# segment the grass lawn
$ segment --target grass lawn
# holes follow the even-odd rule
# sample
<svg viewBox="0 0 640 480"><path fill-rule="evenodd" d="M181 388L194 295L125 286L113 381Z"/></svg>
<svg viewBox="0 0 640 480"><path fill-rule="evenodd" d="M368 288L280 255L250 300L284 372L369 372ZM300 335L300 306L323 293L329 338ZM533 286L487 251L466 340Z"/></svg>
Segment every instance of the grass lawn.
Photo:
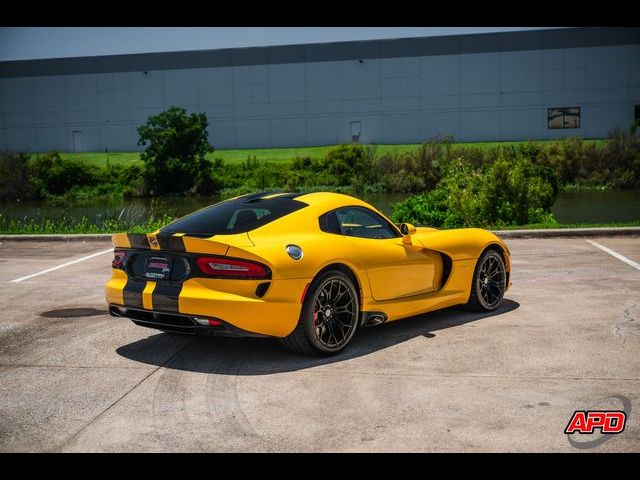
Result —
<svg viewBox="0 0 640 480"><path fill-rule="evenodd" d="M218 150L206 156L210 158L220 158L229 163L239 163L244 161L250 156L254 156L260 160L267 161L289 163L296 157L307 156L313 158L323 158L334 145L328 146L280 148ZM140 161L138 152L82 152L78 153L60 153L63 158L81 159L99 166L106 166L107 160L111 164L127 164L134 161ZM387 144L376 146L377 154L405 151L418 148L421 144ZM453 145L485 148L489 148L501 145L517 145L527 143L526 142L488 142L454 143ZM602 140L586 140L586 142L602 142ZM534 143L546 143L549 141L538 141Z"/></svg>
<svg viewBox="0 0 640 480"><path fill-rule="evenodd" d="M58 234L62 233L69 234L106 233L112 234L118 231L126 231L138 233L149 232L161 227L164 221L160 220L156 220L146 225L127 226L117 227L101 225L95 225L85 219L79 219L75 222L70 222L69 224L59 225L52 221L37 222L33 221L29 222L25 221L4 219L4 221L0 221L0 234ZM576 228L621 227L636 227L640 226L640 221L631 221L631 222L597 223L555 224L535 224L519 226L501 227L487 227L492 230L540 229Z"/></svg>
<svg viewBox="0 0 640 480"><path fill-rule="evenodd" d="M103 167L108 163L111 165L126 165L132 162L140 162L139 152L111 152L107 153L103 152L91 152L69 153L60 152L60 156L64 159L78 159Z"/></svg>

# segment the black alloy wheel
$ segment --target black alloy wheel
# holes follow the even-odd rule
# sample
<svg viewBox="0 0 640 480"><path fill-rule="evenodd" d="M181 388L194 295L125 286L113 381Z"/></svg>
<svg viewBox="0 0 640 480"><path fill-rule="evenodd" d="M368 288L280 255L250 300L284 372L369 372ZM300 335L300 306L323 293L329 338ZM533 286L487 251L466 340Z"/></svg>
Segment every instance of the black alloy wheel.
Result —
<svg viewBox="0 0 640 480"><path fill-rule="evenodd" d="M506 287L506 271L504 261L500 253L495 250L491 249L484 252L477 262L472 283L471 293L468 305L471 309L478 311L491 311L496 309L502 301Z"/></svg>
<svg viewBox="0 0 640 480"><path fill-rule="evenodd" d="M297 327L290 335L281 340L288 350L309 355L333 355L345 348L352 338L356 330L360 313L359 298L351 278L340 270L330 270L319 275L311 284L306 295Z"/></svg>

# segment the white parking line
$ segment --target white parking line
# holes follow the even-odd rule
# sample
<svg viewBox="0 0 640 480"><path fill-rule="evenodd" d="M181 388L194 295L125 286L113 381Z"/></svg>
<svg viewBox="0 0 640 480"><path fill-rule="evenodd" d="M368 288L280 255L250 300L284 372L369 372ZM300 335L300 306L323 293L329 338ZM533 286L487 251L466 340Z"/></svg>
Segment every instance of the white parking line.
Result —
<svg viewBox="0 0 640 480"><path fill-rule="evenodd" d="M51 272L74 264L87 260L91 258L111 252L113 252L113 248L97 252L65 263L42 271L9 281L13 283L18 283L31 278Z"/></svg>
<svg viewBox="0 0 640 480"><path fill-rule="evenodd" d="M629 265L638 270L640 270L640 264L631 260L623 255L608 248L594 241L590 240L585 240L585 241L607 253L612 256Z"/></svg>

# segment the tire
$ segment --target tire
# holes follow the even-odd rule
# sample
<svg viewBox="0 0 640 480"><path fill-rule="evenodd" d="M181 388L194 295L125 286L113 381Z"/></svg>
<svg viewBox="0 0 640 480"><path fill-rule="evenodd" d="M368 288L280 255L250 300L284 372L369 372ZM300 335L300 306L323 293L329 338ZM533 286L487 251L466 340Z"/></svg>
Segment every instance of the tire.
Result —
<svg viewBox="0 0 640 480"><path fill-rule="evenodd" d="M483 312L495 310L502 302L506 285L506 274L504 261L499 252L493 249L488 249L481 255L476 264L472 281L470 297L466 307L473 311Z"/></svg>
<svg viewBox="0 0 640 480"><path fill-rule="evenodd" d="M291 334L280 341L288 350L299 354L321 356L330 356L341 352L349 343L355 333L360 315L360 308L358 294L352 280L344 273L338 270L330 270L317 276L310 285L306 294L297 326Z"/></svg>

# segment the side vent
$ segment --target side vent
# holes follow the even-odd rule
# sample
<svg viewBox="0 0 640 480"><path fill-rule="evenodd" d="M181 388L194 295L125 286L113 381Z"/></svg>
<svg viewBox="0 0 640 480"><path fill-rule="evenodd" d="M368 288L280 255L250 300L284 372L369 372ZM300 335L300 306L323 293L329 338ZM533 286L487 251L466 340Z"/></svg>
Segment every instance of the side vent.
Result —
<svg viewBox="0 0 640 480"><path fill-rule="evenodd" d="M265 295L270 285L270 282L266 282L258 285L255 292L256 296L261 298Z"/></svg>
<svg viewBox="0 0 640 480"><path fill-rule="evenodd" d="M440 289L444 288L448 280L451 273L452 267L452 261L450 257L440 252L442 258L443 264L443 270L442 277L440 285Z"/></svg>

